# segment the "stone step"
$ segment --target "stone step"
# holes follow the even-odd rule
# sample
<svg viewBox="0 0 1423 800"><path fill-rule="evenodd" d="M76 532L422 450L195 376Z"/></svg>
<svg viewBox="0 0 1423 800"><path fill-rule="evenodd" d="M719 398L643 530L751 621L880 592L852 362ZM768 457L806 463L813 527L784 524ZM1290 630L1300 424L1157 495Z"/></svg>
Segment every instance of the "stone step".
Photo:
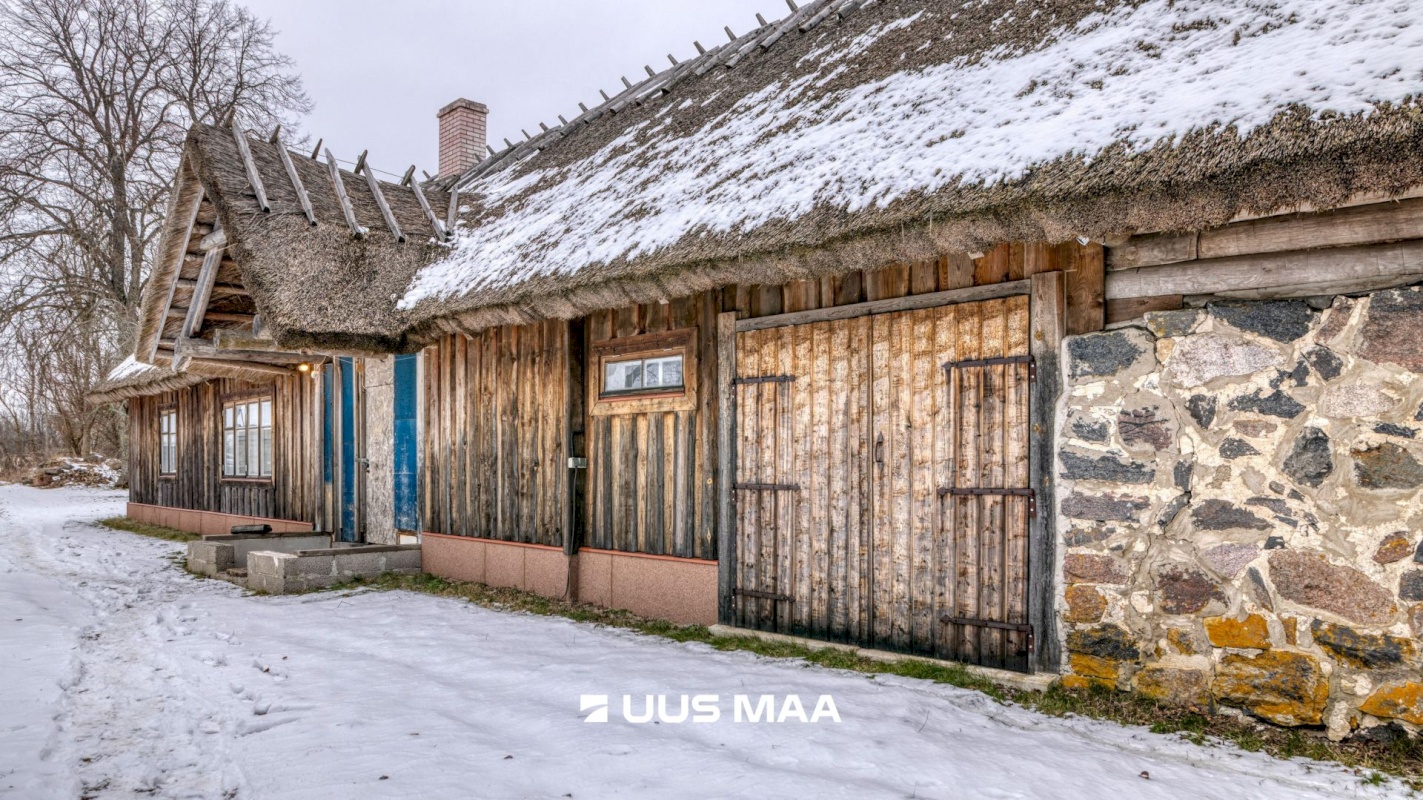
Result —
<svg viewBox="0 0 1423 800"><path fill-rule="evenodd" d="M248 570L245 568L232 568L225 571L224 574L232 578L242 578L244 579L248 577Z"/></svg>

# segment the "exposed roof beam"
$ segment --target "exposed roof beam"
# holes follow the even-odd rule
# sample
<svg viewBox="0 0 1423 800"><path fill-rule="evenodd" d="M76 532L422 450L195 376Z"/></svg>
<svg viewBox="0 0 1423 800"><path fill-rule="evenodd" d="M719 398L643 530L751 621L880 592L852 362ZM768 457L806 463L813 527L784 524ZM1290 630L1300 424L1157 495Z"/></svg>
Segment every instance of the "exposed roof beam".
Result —
<svg viewBox="0 0 1423 800"><path fill-rule="evenodd" d="M243 297L250 296L244 286L236 284L222 283L214 283L211 289L211 296L216 297ZM177 282L177 288L195 289L197 285L197 279L179 278Z"/></svg>
<svg viewBox="0 0 1423 800"><path fill-rule="evenodd" d="M330 176L347 224L353 235L357 238L362 238L366 232L357 221L336 160L328 148L324 152Z"/></svg>
<svg viewBox="0 0 1423 800"><path fill-rule="evenodd" d="M273 143L276 147L285 170L298 198L299 203L310 224L314 226L317 222L309 196L291 158L290 153L280 139L280 125L274 134Z"/></svg>
<svg viewBox="0 0 1423 800"><path fill-rule="evenodd" d="M386 200L378 180L374 174L374 169L367 166L364 173L369 188L380 210L385 223L398 242L404 242L405 238L391 209Z"/></svg>
<svg viewBox="0 0 1423 800"><path fill-rule="evenodd" d="M229 361L207 358L191 358L191 364L200 365L224 369L238 368L251 371L285 377L289 377L297 374L293 369L265 363L245 361Z"/></svg>
<svg viewBox="0 0 1423 800"><path fill-rule="evenodd" d="M185 227L185 233L181 241L185 251L191 239L199 210L205 193L201 190L192 191L188 207L182 209L187 219ZM167 288L167 296L162 308L165 315L172 305L173 299L183 267L182 252L175 254L179 260L173 271L173 279ZM156 356L159 336L155 336L153 345L147 354L147 361L152 361ZM190 171L190 167L184 164L180 168L180 175L185 171ZM197 182L196 176L186 174L185 179ZM161 334L161 321L158 325L158 333ZM175 194L174 203L178 200L179 195Z"/></svg>
<svg viewBox="0 0 1423 800"><path fill-rule="evenodd" d="M226 230L219 226L203 237L199 244L199 250L205 253L216 249L220 249L226 246L227 242Z"/></svg>
<svg viewBox="0 0 1423 800"><path fill-rule="evenodd" d="M249 182L254 190L258 202L263 212L270 212L270 206L261 177L257 170L246 136L235 124L232 131L244 164Z"/></svg>
<svg viewBox="0 0 1423 800"><path fill-rule="evenodd" d="M206 310L211 298L211 290L216 280L226 239L224 229L219 226L204 238L202 246L206 253L190 299L181 336L186 337L195 336L202 327ZM209 240L213 240L213 244L209 245Z"/></svg>
<svg viewBox="0 0 1423 800"><path fill-rule="evenodd" d="M196 338L184 338L174 341L174 352L180 356L187 356L191 358L206 358L222 360L245 360L281 364L296 364L312 361L312 356L298 352L263 350L258 351L227 348L212 340Z"/></svg>
<svg viewBox="0 0 1423 800"><path fill-rule="evenodd" d="M251 323L255 315L251 313L206 311L201 317L202 321L237 323ZM187 318L189 308L180 307L169 308L168 318Z"/></svg>
<svg viewBox="0 0 1423 800"><path fill-rule="evenodd" d="M442 240L446 238L446 232L445 228L433 211L419 182L410 181L410 184L421 208L425 214L433 229L437 238Z"/></svg>

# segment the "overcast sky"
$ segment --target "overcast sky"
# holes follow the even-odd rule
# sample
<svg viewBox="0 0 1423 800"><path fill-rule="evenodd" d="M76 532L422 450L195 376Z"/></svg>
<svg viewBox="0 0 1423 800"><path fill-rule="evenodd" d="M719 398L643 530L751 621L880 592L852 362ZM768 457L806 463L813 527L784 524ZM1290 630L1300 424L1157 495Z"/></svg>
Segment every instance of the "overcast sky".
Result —
<svg viewBox="0 0 1423 800"><path fill-rule="evenodd" d="M645 76L646 63L658 71L668 66L667 53L682 59L695 55L694 39L708 46L725 40L724 25L740 35L756 25L756 12L773 21L789 13L784 0L402 0L240 0L279 31L276 46L295 60L316 107L303 126L313 141L322 136L338 158L349 161L368 148L373 166L397 175L412 163L434 174L437 167L437 109L460 96L484 103L490 108L490 143L522 139L521 128L536 132L540 121L555 125L558 113L572 119L578 112L578 102L600 103L599 88L615 95L625 74L633 83Z"/></svg>

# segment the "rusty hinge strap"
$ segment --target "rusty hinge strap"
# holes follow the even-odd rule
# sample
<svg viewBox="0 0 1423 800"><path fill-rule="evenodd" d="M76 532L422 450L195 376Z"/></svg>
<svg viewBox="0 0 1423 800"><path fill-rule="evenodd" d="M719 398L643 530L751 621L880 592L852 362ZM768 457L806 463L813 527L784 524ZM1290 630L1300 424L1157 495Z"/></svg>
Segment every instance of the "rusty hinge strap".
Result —
<svg viewBox="0 0 1423 800"><path fill-rule="evenodd" d="M770 592L737 588L733 588L732 592L734 596L738 596L787 602L794 602L794 598L788 595Z"/></svg>
<svg viewBox="0 0 1423 800"><path fill-rule="evenodd" d="M1025 363L1031 366L1035 362L1032 355L1020 355L1012 356L954 361L945 362L943 366L947 369L980 367L997 365Z"/></svg>
<svg viewBox="0 0 1423 800"><path fill-rule="evenodd" d="M783 383L795 382L797 376L791 375L770 375L768 376L737 377L732 380L733 385L742 384Z"/></svg>
<svg viewBox="0 0 1423 800"><path fill-rule="evenodd" d="M954 625L984 627L1013 631L1027 632L1031 636L1033 627L1029 624L1017 624L985 619L944 615L940 619L941 623Z"/></svg>
<svg viewBox="0 0 1423 800"><path fill-rule="evenodd" d="M801 490L799 484L766 483L754 482L735 482L732 487L741 490L795 491Z"/></svg>
<svg viewBox="0 0 1423 800"><path fill-rule="evenodd" d="M946 486L938 488L939 497L950 496L1020 496L1028 498L1028 513L1030 518L1036 518L1036 493L1034 489L1028 488L969 487L953 487Z"/></svg>

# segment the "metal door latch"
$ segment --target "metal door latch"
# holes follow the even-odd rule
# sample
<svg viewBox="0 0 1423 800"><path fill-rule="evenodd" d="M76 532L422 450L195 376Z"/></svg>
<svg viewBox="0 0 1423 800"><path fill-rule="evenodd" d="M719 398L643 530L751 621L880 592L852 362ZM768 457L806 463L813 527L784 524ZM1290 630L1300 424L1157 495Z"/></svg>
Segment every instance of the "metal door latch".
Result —
<svg viewBox="0 0 1423 800"><path fill-rule="evenodd" d="M568 457L568 469L588 469L588 460L584 457Z"/></svg>

